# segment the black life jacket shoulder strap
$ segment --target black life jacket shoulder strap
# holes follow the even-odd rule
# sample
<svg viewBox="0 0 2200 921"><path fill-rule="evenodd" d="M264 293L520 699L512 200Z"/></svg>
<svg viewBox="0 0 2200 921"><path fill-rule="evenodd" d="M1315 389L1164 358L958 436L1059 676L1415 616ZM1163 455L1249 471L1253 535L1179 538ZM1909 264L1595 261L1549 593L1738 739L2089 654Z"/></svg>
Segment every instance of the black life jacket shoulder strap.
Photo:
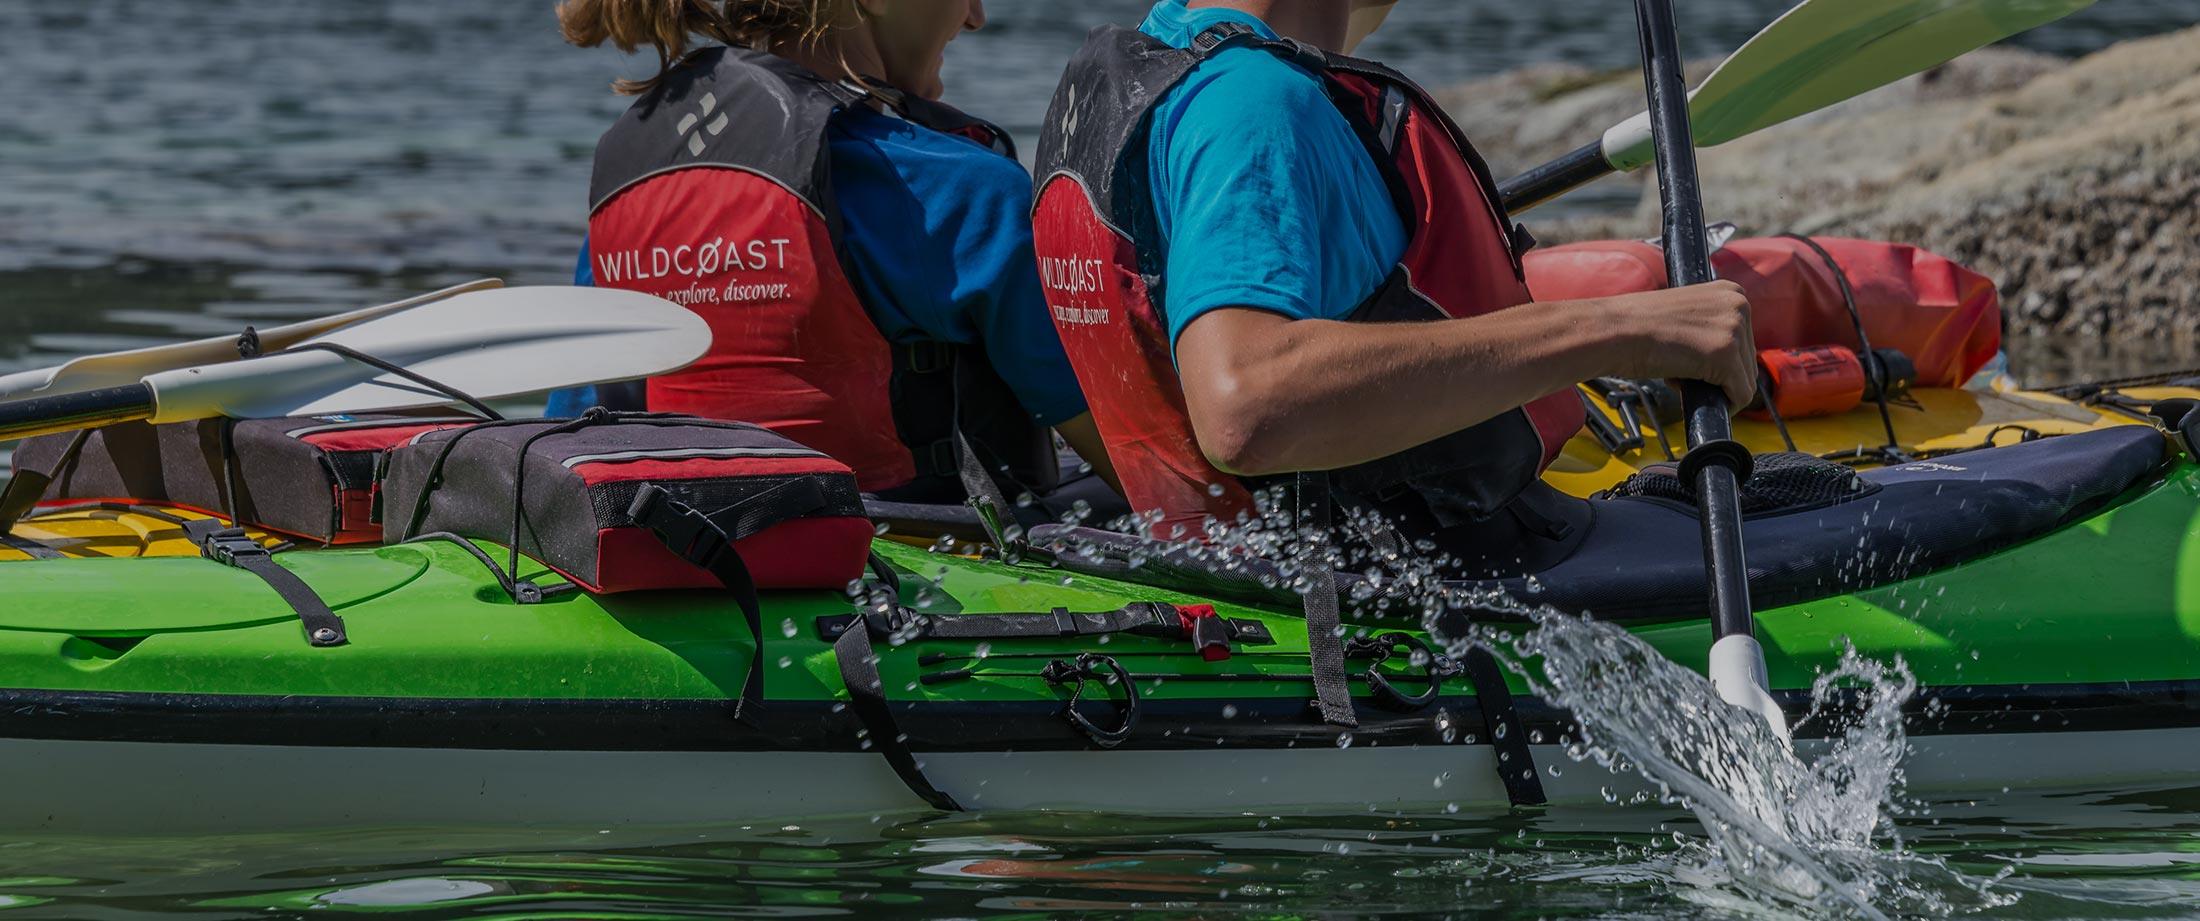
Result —
<svg viewBox="0 0 2200 921"><path fill-rule="evenodd" d="M826 128L836 113L863 98L861 92L824 78L798 64L770 53L720 46L697 51L669 70L655 87L636 101L602 136L596 150L590 192L590 212L597 211L619 193L657 175L690 167L723 167L757 174L788 189L818 211L838 235L838 209L833 205L827 156Z"/></svg>

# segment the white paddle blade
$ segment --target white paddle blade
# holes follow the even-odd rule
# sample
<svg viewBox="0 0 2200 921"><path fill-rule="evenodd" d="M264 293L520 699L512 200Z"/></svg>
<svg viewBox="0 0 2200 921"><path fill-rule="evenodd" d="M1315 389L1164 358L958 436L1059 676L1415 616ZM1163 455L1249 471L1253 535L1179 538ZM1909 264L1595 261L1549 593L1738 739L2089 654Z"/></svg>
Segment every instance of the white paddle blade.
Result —
<svg viewBox="0 0 2200 921"><path fill-rule="evenodd" d="M1745 634L1735 634L1717 640L1710 649L1707 675L1722 701L1760 716L1782 742L1792 744L1791 731L1784 712L1769 691L1769 681L1763 647L1752 637Z"/></svg>
<svg viewBox="0 0 2200 921"><path fill-rule="evenodd" d="M568 287L522 287L480 292L468 297L358 323L307 342L334 342L483 400L566 387L633 379L675 371L702 356L712 342L709 326L691 310L650 295L612 289ZM175 370L143 378L154 391L154 423L213 417L258 418L424 407L458 402L448 395L327 351L298 351L250 360Z"/></svg>
<svg viewBox="0 0 2200 921"><path fill-rule="evenodd" d="M132 384L149 375L179 368L235 361L242 357L237 349L237 336L220 336L187 342L79 357L61 365L0 376L0 401L57 395ZM490 277L397 301L255 332L264 351L278 351L312 338L356 323L471 292L502 288L502 281Z"/></svg>
<svg viewBox="0 0 2200 921"><path fill-rule="evenodd" d="M1715 70L1691 96L1690 113L1697 147L1712 147L1864 93L2092 5L2095 0L1804 0L1747 42ZM1607 130L1601 142L1605 160L1619 171L1633 170L1654 160L1647 111Z"/></svg>

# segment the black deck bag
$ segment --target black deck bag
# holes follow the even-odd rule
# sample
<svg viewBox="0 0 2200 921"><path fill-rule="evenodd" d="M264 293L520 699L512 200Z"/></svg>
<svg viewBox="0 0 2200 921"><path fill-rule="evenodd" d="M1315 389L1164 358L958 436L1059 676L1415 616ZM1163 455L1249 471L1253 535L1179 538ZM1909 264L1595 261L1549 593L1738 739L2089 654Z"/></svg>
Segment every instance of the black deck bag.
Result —
<svg viewBox="0 0 2200 921"><path fill-rule="evenodd" d="M427 433L392 453L384 491L384 535L391 543L438 532L507 544L596 593L678 588L748 588L734 583L751 579L754 588L842 588L864 572L873 535L850 467L760 426L668 415L607 413L597 409L579 419L491 422L461 431Z"/></svg>
<svg viewBox="0 0 2200 921"><path fill-rule="evenodd" d="M91 501L111 501L182 507L232 519L238 523L330 545L378 541L383 531L373 515L378 472L386 450L423 432L475 424L479 418L442 412L333 415L250 420L216 419L164 424L122 423L82 432L40 436L23 441L13 456L14 479L0 515L10 522L32 506Z"/></svg>

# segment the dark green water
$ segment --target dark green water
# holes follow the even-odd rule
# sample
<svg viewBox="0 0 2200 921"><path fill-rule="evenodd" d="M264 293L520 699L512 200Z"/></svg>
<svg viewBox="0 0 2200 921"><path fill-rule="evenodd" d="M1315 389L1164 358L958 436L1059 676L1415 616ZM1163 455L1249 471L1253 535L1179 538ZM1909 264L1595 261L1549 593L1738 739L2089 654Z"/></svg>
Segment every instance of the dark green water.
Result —
<svg viewBox="0 0 2200 921"><path fill-rule="evenodd" d="M1161 911L1196 917L1776 918L1793 916L1738 902L1716 883L1721 871L1700 854L1687 814L1646 807L1597 811L1546 811L1428 821L1378 817L1207 820L1025 815L888 818L795 826L680 829L645 835L585 829L503 833L456 829L299 834L243 839L16 839L0 845L0 889L15 916L94 918L230 918L393 913L449 918L972 917L1124 916ZM2004 918L2188 918L2200 914L2200 789L2003 797L1993 803L1920 805L1902 829L1909 848L1973 877L1992 880L1983 896L1930 872L1917 875L1941 897L1975 907L1962 916Z"/></svg>

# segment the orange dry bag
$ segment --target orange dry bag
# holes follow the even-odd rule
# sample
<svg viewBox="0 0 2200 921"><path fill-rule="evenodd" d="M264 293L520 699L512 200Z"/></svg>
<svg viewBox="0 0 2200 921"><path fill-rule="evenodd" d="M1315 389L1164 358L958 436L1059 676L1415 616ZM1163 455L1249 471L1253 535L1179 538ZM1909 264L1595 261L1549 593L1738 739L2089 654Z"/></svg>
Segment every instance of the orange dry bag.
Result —
<svg viewBox="0 0 2200 921"><path fill-rule="evenodd" d="M1919 387L1958 387L1993 359L2000 346L2001 315L1994 281L1936 254L1905 244L1832 237L1778 237L1733 239L1712 256L1718 276L1742 285L1751 300L1757 346L1762 350L1812 347L1827 344L1860 347L1842 281L1853 295L1856 313L1874 349L1897 349L1913 360ZM1528 283L1537 300L1563 300L1656 290L1666 285L1663 253L1657 246L1639 241L1594 241L1533 250L1524 259Z"/></svg>

